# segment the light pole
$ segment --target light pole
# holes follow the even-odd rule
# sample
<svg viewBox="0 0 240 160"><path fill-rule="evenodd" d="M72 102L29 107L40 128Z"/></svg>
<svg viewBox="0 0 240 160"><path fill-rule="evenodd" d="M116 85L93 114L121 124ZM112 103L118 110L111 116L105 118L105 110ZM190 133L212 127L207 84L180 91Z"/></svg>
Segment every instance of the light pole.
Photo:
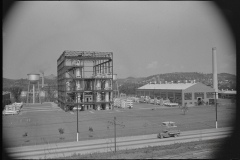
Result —
<svg viewBox="0 0 240 160"><path fill-rule="evenodd" d="M115 154L116 152L116 117L114 117L114 135L115 149Z"/></svg>
<svg viewBox="0 0 240 160"><path fill-rule="evenodd" d="M78 107L78 94L75 92L75 95L77 95L76 97L77 99L77 142L78 140L79 135L78 134L79 134L78 129L78 111L79 113ZM76 92L76 83L74 79L75 86L75 90Z"/></svg>
<svg viewBox="0 0 240 160"><path fill-rule="evenodd" d="M155 88L156 82L155 80L154 89L154 105L156 105L156 101L155 92Z"/></svg>
<svg viewBox="0 0 240 160"><path fill-rule="evenodd" d="M77 142L78 140L79 135L78 128L78 95L76 93L76 81L74 80L74 76L73 78L69 72L67 72L72 78L74 82L74 89L75 93L74 91L74 97L77 98ZM70 71L70 70L69 69L69 71Z"/></svg>
<svg viewBox="0 0 240 160"><path fill-rule="evenodd" d="M217 92L215 92L215 102L216 110L215 108L216 112L216 130L218 128L217 123L217 100L216 95L217 97Z"/></svg>

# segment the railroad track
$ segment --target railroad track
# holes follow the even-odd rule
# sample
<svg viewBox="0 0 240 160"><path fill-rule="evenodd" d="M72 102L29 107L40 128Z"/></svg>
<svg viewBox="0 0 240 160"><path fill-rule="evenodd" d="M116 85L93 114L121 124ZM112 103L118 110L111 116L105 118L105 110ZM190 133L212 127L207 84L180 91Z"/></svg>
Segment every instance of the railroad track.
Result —
<svg viewBox="0 0 240 160"><path fill-rule="evenodd" d="M87 141L71 142L55 144L41 145L29 146L10 148L7 149L8 153L14 158L21 159L30 159L51 158L55 158L59 157L70 156L74 154L84 154L98 152L110 152L114 150L114 139L112 138L110 139L91 140ZM124 137L117 138L117 150L133 149L146 147L151 146L156 146L167 145L177 143L182 143L194 141L222 138L230 136L232 129L230 128L220 128L218 129L207 129L200 132L199 130L183 132L179 137L174 138L174 137L170 138L158 139L156 134L144 136Z"/></svg>

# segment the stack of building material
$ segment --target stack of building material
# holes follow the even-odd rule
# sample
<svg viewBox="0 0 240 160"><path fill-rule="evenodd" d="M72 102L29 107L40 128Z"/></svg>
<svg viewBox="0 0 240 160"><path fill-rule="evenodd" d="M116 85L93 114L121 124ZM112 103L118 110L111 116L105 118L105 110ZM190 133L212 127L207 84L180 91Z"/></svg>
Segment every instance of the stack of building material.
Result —
<svg viewBox="0 0 240 160"><path fill-rule="evenodd" d="M161 104L161 100L156 99L156 105L160 105Z"/></svg>
<svg viewBox="0 0 240 160"><path fill-rule="evenodd" d="M19 103L15 103L17 102L13 103L12 105L17 106L20 108L22 108L23 104L23 102Z"/></svg>
<svg viewBox="0 0 240 160"><path fill-rule="evenodd" d="M134 107L133 106L133 101L131 99L127 99L126 104L127 102L127 107L130 108Z"/></svg>
<svg viewBox="0 0 240 160"><path fill-rule="evenodd" d="M114 106L119 107L121 106L121 102L119 98L115 98L117 99L114 99Z"/></svg>
<svg viewBox="0 0 240 160"><path fill-rule="evenodd" d="M16 103L16 102L11 105L17 109L15 110L20 110L22 108L23 104L24 103Z"/></svg>
<svg viewBox="0 0 240 160"><path fill-rule="evenodd" d="M170 101L168 98L167 100L163 100L163 105L167 105L171 102Z"/></svg>
<svg viewBox="0 0 240 160"><path fill-rule="evenodd" d="M114 106L122 108L132 108L133 106L133 100L130 98L125 99L127 98L117 98L115 99L114 100Z"/></svg>
<svg viewBox="0 0 240 160"><path fill-rule="evenodd" d="M149 99L149 103L152 104L156 103L155 102L154 99Z"/></svg>
<svg viewBox="0 0 240 160"><path fill-rule="evenodd" d="M135 101L133 102L139 103L140 98L135 98Z"/></svg>
<svg viewBox="0 0 240 160"><path fill-rule="evenodd" d="M126 108L127 106L127 101L124 99L122 99L121 102L121 106L119 107L123 108Z"/></svg>
<svg viewBox="0 0 240 160"><path fill-rule="evenodd" d="M160 105L162 106L164 102L162 98L160 100Z"/></svg>
<svg viewBox="0 0 240 160"><path fill-rule="evenodd" d="M5 107L2 113L3 113L3 115L11 114L12 115L17 114L21 111L20 110L21 105L5 105Z"/></svg>

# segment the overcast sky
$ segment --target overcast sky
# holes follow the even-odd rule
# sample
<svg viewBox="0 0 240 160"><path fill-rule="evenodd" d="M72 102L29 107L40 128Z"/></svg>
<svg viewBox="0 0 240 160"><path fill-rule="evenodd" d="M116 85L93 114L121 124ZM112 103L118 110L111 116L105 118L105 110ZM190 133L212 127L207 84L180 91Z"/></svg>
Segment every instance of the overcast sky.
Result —
<svg viewBox="0 0 240 160"><path fill-rule="evenodd" d="M27 2L17 2L4 20L3 27L3 77L13 79L27 78L27 74L41 70L45 70L45 75L53 74L57 76L57 60L64 50L83 51L88 51L113 52L114 71L118 76L118 78L126 78L130 76L137 77L143 77L158 74L176 72L195 72L212 73L212 47L216 47L217 51L218 73L227 73L236 74L236 47L235 40L232 36L228 25L221 13L212 2L168 1L144 1L120 2L100 1L84 2L69 1L61 2L57 1Z"/></svg>

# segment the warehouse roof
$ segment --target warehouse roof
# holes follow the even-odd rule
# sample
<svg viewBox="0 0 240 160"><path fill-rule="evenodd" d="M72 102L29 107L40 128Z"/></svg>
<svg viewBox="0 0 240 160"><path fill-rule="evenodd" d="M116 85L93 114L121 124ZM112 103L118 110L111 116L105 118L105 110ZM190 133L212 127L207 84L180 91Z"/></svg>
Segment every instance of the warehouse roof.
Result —
<svg viewBox="0 0 240 160"><path fill-rule="evenodd" d="M176 84L147 84L137 89L158 89L173 90L183 90L192 86L196 84L197 83L180 83Z"/></svg>

